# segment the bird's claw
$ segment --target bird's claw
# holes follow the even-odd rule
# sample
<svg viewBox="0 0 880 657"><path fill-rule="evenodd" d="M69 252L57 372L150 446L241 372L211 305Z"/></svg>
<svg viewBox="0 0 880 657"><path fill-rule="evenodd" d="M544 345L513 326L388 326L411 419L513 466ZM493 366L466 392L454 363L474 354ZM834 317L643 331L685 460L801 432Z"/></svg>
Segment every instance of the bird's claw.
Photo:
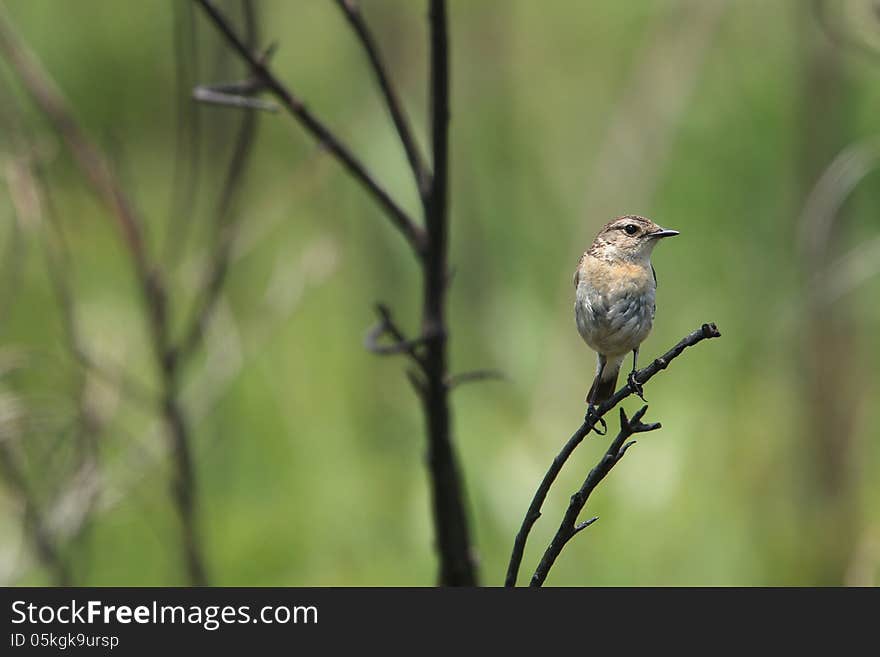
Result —
<svg viewBox="0 0 880 657"><path fill-rule="evenodd" d="M591 403L588 407L585 417L585 422L591 423L593 431L599 435L605 435L607 432L607 425L603 418L597 414L596 407ZM598 430L598 425L602 425L602 430Z"/></svg>
<svg viewBox="0 0 880 657"><path fill-rule="evenodd" d="M634 370L629 373L627 380L628 385L634 394L636 394L643 402L647 403L647 400L645 399L642 384L638 382L636 375L636 371Z"/></svg>

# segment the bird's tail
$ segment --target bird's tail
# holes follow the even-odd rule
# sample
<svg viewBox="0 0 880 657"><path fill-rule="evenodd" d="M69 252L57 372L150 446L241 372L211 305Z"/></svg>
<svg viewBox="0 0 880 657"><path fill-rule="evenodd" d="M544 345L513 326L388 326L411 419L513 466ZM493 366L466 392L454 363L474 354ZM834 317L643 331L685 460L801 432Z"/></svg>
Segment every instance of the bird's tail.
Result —
<svg viewBox="0 0 880 657"><path fill-rule="evenodd" d="M602 368L600 359L596 376L585 400L588 404L597 405L614 395L616 387L619 371L624 358L608 359Z"/></svg>

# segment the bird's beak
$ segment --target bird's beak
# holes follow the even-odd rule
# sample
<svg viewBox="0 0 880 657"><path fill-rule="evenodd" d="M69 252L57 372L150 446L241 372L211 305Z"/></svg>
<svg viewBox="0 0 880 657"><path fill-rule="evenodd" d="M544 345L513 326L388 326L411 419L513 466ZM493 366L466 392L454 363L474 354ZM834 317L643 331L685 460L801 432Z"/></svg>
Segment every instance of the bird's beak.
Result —
<svg viewBox="0 0 880 657"><path fill-rule="evenodd" d="M679 235L679 231L661 228L658 230L649 234L653 238L658 238L656 239Z"/></svg>

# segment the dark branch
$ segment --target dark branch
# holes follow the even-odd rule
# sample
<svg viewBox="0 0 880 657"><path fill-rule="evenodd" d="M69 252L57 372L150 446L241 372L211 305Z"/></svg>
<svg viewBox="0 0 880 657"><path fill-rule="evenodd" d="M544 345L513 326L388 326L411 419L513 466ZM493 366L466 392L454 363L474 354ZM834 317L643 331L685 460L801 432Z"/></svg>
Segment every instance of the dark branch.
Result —
<svg viewBox="0 0 880 657"><path fill-rule="evenodd" d="M420 194L424 198L430 189L430 173L426 166L398 96L386 71L377 46L360 11L357 0L335 0L359 39L369 60L410 165Z"/></svg>
<svg viewBox="0 0 880 657"><path fill-rule="evenodd" d="M447 264L448 204L449 67L448 30L445 0L431 0L429 11L430 54L429 87L433 173L431 188L425 199L425 219L429 246L423 261L423 284L422 334L430 337L425 347L425 389L422 400L425 411L434 524L441 564L440 583L449 586L472 586L477 584L476 567L471 547L463 481L457 461L452 435L447 384L447 335L445 313L448 273Z"/></svg>
<svg viewBox="0 0 880 657"><path fill-rule="evenodd" d="M195 0L229 44L249 66L253 75L263 82L266 88L301 125L341 163L350 174L368 190L392 222L419 255L423 254L425 247L425 233L394 200L343 142L298 99L271 71L266 63L252 52L237 34L229 22L211 0Z"/></svg>
<svg viewBox="0 0 880 657"><path fill-rule="evenodd" d="M275 112L279 111L280 107L275 103L254 97L267 90L262 80L251 77L243 80L205 85L197 85L192 92L193 99L200 102L236 108ZM256 20L256 12L251 0L242 0L245 12L246 34L246 40L249 50L253 50L257 47ZM259 61L266 65L277 48L273 43L260 57Z"/></svg>
<svg viewBox="0 0 880 657"><path fill-rule="evenodd" d="M186 569L190 583L194 586L207 586L208 578L204 563L199 532L197 494L197 487L192 450L192 439L180 404L175 394L169 390L164 403L164 422L169 435L172 458L175 468L172 474L171 488L178 513Z"/></svg>
<svg viewBox="0 0 880 657"><path fill-rule="evenodd" d="M242 96L250 98L266 91L266 85L260 78L250 77L246 79L216 83L208 85L197 85L192 92L194 97L202 90L206 90L226 96ZM252 51L256 49L258 42L256 31L256 21L255 10L251 0L242 0L245 11L246 33L245 38L248 49ZM270 59L277 49L277 44L273 43L263 51L258 60L265 66L268 65ZM273 107L278 108L277 104L271 103Z"/></svg>
<svg viewBox="0 0 880 657"><path fill-rule="evenodd" d="M539 588L545 580L556 559L568 542L578 533L596 521L597 517L578 524L577 519L592 492L610 471L623 457L627 450L635 441L624 443L632 434L652 431L661 428L660 423L644 424L640 421L647 410L648 406L643 406L629 421L622 407L620 411L620 431L596 466L591 470L580 489L571 497L569 506L554 537L545 552L532 578L530 586Z"/></svg>
<svg viewBox="0 0 880 657"><path fill-rule="evenodd" d="M446 215L448 195L449 122L450 118L448 36L445 0L432 0L430 4L430 69L429 92L431 115L431 139L434 170L431 191L429 198L429 206L426 210L427 230L434 247L445 262L446 250ZM438 284L445 285L448 274L445 265L441 270L433 273L440 279Z"/></svg>
<svg viewBox="0 0 880 657"><path fill-rule="evenodd" d="M428 439L428 462L436 543L440 558L440 583L444 585L474 585L477 580L464 503L465 497L452 439L448 400L447 335L445 315L446 293L449 281L447 258L448 208L449 59L446 6L442 0L431 0L429 15L430 50L429 101L431 112L432 175L427 175L428 168L422 164L399 102L379 57L377 48L353 4L344 2L340 6L360 39L376 75L400 137L419 181L426 227L417 226L334 133L307 110L304 105L241 40L211 0L195 0L229 44L249 66L253 77L269 93L366 188L413 248L422 266L424 286L420 336L409 341L392 320L387 308L379 307L380 324L367 335L367 347L380 354L408 354L418 366L406 372L422 401ZM395 341L389 345L379 345L380 338L387 335Z"/></svg>
<svg viewBox="0 0 880 657"><path fill-rule="evenodd" d="M423 357L417 350L428 340L424 335L413 339L407 339L404 334L395 323L387 306L377 303L376 310L379 320L378 324L369 331L365 339L365 347L374 354L383 355L407 354L420 366L424 365ZM379 341L384 335L388 335L395 341L388 345L379 344Z"/></svg>
<svg viewBox="0 0 880 657"><path fill-rule="evenodd" d="M567 460L575 449L608 411L612 409L624 399L636 393L628 383L585 417L583 423L566 443L554 459L539 486L527 511L515 540L509 563L505 584L509 587L515 586L529 532L534 524L541 517L541 508L553 483ZM638 372L636 378L643 387L651 378L664 369L687 348L707 339L720 337L720 333L714 323L709 323L687 335L671 349Z"/></svg>

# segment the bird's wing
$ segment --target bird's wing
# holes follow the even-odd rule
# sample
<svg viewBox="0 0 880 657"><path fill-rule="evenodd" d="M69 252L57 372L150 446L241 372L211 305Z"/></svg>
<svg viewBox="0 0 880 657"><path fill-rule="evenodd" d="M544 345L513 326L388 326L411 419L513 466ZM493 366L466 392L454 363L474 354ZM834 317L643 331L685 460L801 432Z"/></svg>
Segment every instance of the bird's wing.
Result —
<svg viewBox="0 0 880 657"><path fill-rule="evenodd" d="M573 275L573 283L576 290L579 284L581 266L587 254L585 251L580 257Z"/></svg>
<svg viewBox="0 0 880 657"><path fill-rule="evenodd" d="M655 291L657 287L657 277L655 268L654 269L653 263L651 266L653 276ZM651 316L652 320L654 319L656 310L656 303L653 303L651 311Z"/></svg>

